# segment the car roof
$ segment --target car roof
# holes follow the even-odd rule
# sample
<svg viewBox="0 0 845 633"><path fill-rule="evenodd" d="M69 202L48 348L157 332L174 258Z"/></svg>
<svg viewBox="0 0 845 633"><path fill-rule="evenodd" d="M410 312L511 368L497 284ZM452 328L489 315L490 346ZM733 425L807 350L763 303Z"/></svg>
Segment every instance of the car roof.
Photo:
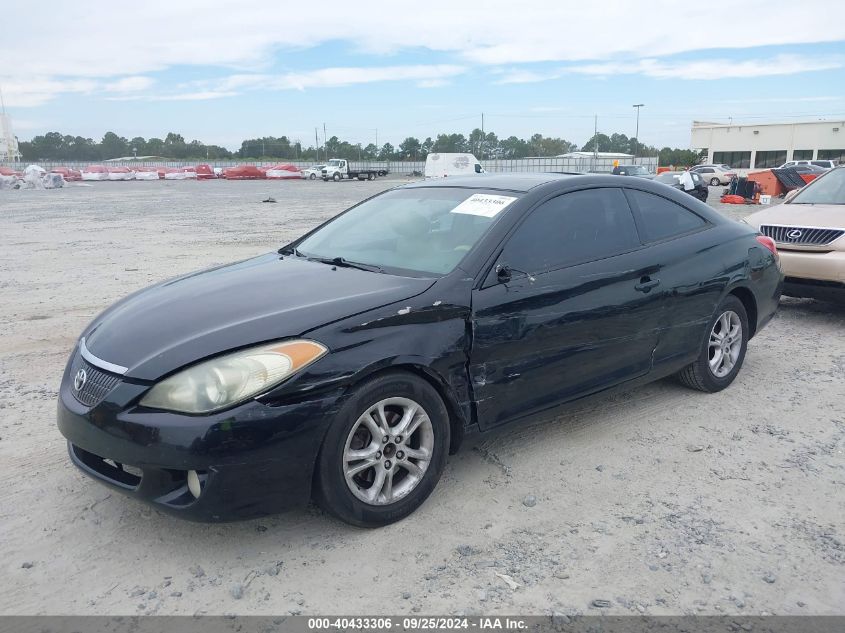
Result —
<svg viewBox="0 0 845 633"><path fill-rule="evenodd" d="M404 188L431 187L461 187L483 189L498 189L522 192L527 192L534 188L544 184L573 177L573 174L566 174L546 172L542 173L502 173L470 176L448 177L419 181L408 184Z"/></svg>

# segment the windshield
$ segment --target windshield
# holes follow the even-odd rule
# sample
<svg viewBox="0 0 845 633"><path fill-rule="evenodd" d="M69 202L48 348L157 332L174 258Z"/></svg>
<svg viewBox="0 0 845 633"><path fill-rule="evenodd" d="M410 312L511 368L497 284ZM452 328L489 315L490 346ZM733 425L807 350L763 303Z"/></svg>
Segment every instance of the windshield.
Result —
<svg viewBox="0 0 845 633"><path fill-rule="evenodd" d="M333 159L328 162L329 167L330 166L337 167L341 165L341 161L336 159Z"/></svg>
<svg viewBox="0 0 845 633"><path fill-rule="evenodd" d="M368 200L333 220L295 246L302 256L324 259L342 258L347 261L426 274L442 275L452 271L501 214L502 210L517 199L518 194L443 187L424 187L392 190Z"/></svg>
<svg viewBox="0 0 845 633"><path fill-rule="evenodd" d="M837 168L820 177L808 185L789 202L791 204L830 204L841 205L845 204L845 168Z"/></svg>

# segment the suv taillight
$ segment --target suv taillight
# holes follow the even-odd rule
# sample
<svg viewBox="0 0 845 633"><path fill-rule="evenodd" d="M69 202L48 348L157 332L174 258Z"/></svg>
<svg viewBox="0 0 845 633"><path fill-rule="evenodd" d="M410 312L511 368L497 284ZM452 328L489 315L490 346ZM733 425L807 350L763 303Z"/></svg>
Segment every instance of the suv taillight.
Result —
<svg viewBox="0 0 845 633"><path fill-rule="evenodd" d="M777 260L779 256L776 245L773 239L769 237L762 235L756 236L756 240L762 245L772 252Z"/></svg>

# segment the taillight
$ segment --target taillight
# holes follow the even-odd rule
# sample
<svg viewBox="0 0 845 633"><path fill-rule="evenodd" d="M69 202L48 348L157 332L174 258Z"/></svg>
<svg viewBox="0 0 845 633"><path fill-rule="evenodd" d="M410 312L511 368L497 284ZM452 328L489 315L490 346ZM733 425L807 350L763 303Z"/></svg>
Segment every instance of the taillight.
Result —
<svg viewBox="0 0 845 633"><path fill-rule="evenodd" d="M756 240L765 247L772 252L776 259L779 258L777 249L776 244L772 238L762 235L756 236Z"/></svg>

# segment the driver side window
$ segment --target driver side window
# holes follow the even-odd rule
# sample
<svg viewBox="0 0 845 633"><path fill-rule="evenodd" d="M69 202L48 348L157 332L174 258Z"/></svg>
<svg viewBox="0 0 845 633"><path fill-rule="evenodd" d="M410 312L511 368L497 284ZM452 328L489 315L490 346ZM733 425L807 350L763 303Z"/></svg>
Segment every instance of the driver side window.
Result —
<svg viewBox="0 0 845 633"><path fill-rule="evenodd" d="M538 274L565 267L609 257L633 250L641 246L632 214L624 195L619 188L598 188L567 193L547 201L533 211L517 229L504 248L500 261L515 270L533 274Z"/></svg>

